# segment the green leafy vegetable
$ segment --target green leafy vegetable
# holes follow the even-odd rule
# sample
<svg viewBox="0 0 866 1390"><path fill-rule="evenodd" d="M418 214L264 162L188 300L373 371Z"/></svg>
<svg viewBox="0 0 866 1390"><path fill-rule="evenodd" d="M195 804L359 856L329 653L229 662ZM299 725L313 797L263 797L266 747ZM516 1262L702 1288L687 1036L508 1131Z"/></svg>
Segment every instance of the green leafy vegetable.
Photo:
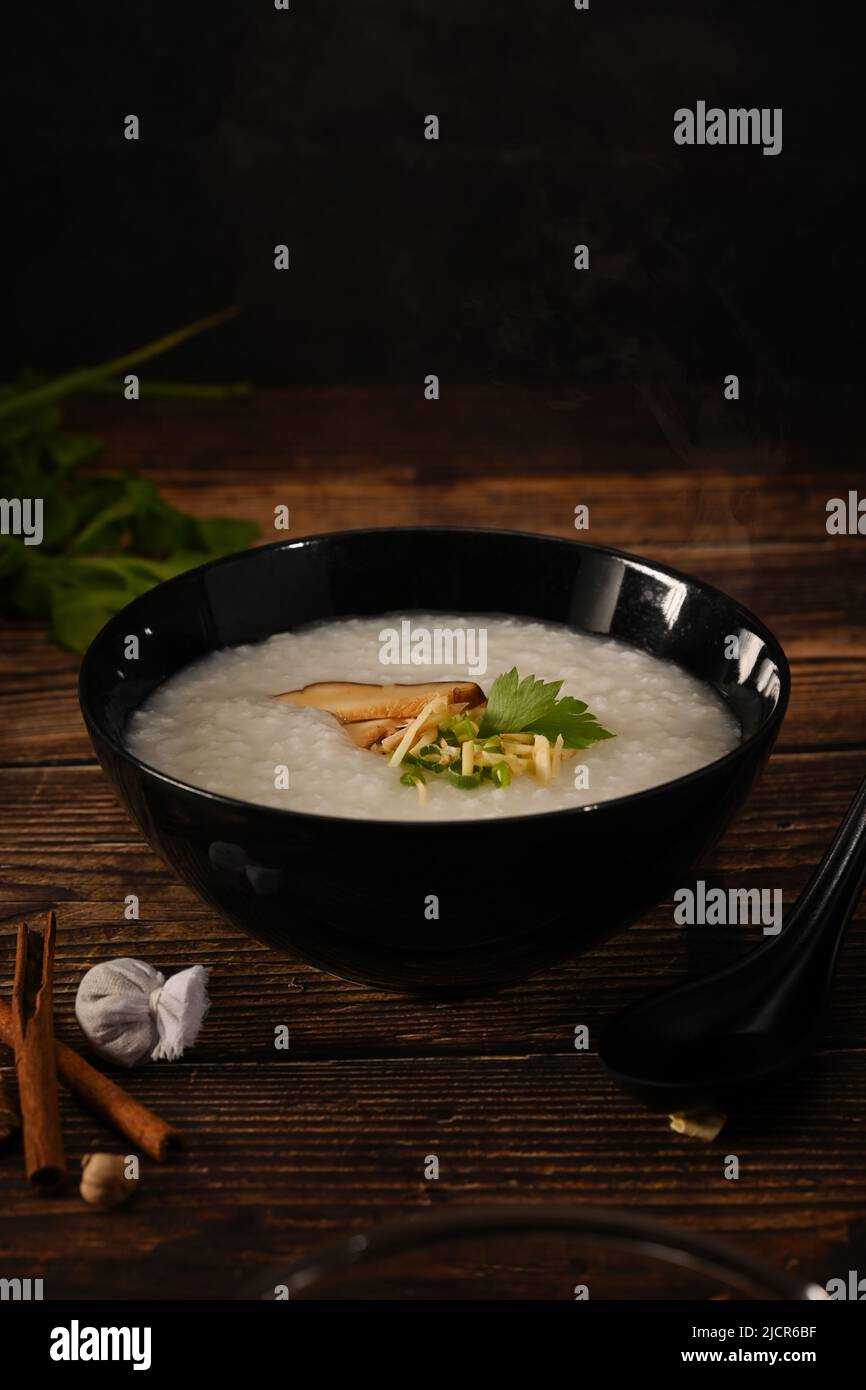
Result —
<svg viewBox="0 0 866 1390"><path fill-rule="evenodd" d="M87 389L106 378L126 372L129 368L149 360L179 345L188 339L235 316L238 311L234 306L185 326L143 347L96 367L79 369L48 383L41 382L32 374L25 390L17 389L0 397L0 419L17 416L81 390Z"/></svg>
<svg viewBox="0 0 866 1390"><path fill-rule="evenodd" d="M521 681L515 667L494 680L479 731L480 737L487 738L507 733L526 732L543 734L553 742L561 733L565 748L582 749L615 735L600 725L585 703L572 697L558 698L563 681L545 682L530 675Z"/></svg>
<svg viewBox="0 0 866 1390"><path fill-rule="evenodd" d="M259 534L254 523L232 518L197 518L178 510L161 496L153 482L131 472L82 474L78 471L102 450L99 440L62 429L57 401L75 391L94 389L108 377L146 360L233 315L233 309L191 325L122 358L45 383L31 373L24 373L14 385L0 388L0 494L5 498L42 499L43 533L40 545L27 545L17 536L0 536L0 606L5 613L49 621L55 640L81 653L102 625L127 603L157 583L198 564L249 546ZM199 388L177 384L172 393L199 395ZM225 388L234 395L239 388Z"/></svg>

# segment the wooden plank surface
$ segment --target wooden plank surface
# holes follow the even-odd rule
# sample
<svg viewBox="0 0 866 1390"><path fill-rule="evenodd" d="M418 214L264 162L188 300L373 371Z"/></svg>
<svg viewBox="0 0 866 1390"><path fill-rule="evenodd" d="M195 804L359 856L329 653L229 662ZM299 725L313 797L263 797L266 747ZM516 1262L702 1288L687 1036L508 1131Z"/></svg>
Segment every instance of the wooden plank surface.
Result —
<svg viewBox="0 0 866 1390"><path fill-rule="evenodd" d="M743 1248L823 1281L866 1260L866 908L861 904L850 932L823 1045L808 1070L733 1122L712 1146L682 1139L616 1088L599 1068L592 1049L600 1020L657 986L730 957L755 939L754 929L677 928L667 902L622 936L525 984L457 1004L414 1000L341 981L261 947L225 924L173 879L120 809L92 757L74 696L77 662L32 625L6 623L0 635L0 993L9 993L16 917L49 905L58 907L57 1026L60 1037L80 1046L73 1001L82 972L99 960L133 954L168 972L197 961L212 968L212 1007L198 1046L183 1063L146 1066L120 1079L192 1136L191 1154L164 1167L144 1162L142 1188L131 1206L111 1216L91 1211L72 1189L58 1201L38 1200L27 1190L15 1149L0 1156L0 1274L45 1276L47 1296L229 1296L258 1269L301 1253L324 1236L442 1203L565 1201L641 1209L679 1224L725 1234ZM591 505L589 539L616 544L699 574L748 604L775 629L792 657L795 691L778 750L746 807L701 872L724 886L780 887L790 904L824 850L866 766L866 539L826 535L825 500L859 484L845 451L823 476L806 448L767 451L734 443L686 447L639 398L489 388L458 388L429 411L407 392L340 390L260 393L243 403L76 404L76 422L106 438L106 466L139 466L193 511L252 516L266 529L276 501L292 507L292 535L360 525L473 521L571 536L574 505ZM113 1137L66 1099L63 1118L71 1161ZM279 1060L272 1047L275 1021L289 1024L292 1049ZM123 897L133 891L142 899L141 921L123 920ZM741 1157L741 1179L725 1181L721 1163L728 1152ZM590 1053L574 1052L576 1023L590 1026ZM424 1157L440 1156L440 1180L423 1179Z"/></svg>

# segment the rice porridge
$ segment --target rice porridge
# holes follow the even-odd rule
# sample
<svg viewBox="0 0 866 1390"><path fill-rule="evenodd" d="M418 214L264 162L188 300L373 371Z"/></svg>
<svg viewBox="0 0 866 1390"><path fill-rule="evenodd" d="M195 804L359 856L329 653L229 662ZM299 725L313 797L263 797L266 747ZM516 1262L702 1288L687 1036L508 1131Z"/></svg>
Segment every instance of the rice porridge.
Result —
<svg viewBox="0 0 866 1390"><path fill-rule="evenodd" d="M127 747L138 759L184 783L256 804L349 818L440 820L496 818L575 807L636 792L687 774L731 751L741 741L738 723L715 692L677 666L614 640L525 619L412 615L413 628L484 631L485 673L472 676L467 666L419 665L405 659L383 666L383 632L406 619L400 616L332 621L212 654L170 678L132 715L126 734Z"/></svg>

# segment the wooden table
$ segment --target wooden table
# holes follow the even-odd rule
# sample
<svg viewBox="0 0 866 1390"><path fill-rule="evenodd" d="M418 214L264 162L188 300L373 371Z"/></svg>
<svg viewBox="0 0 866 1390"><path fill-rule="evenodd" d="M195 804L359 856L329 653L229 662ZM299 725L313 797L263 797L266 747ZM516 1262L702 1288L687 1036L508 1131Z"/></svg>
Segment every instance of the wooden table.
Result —
<svg viewBox="0 0 866 1390"><path fill-rule="evenodd" d="M226 1297L263 1265L298 1255L328 1236L444 1204L560 1201L626 1208L726 1236L745 1249L820 1280L866 1266L866 942L863 904L848 938L824 1044L806 1072L731 1122L712 1145L685 1139L619 1092L590 1053L574 1051L574 1025L598 1022L646 992L745 948L759 929L676 928L669 901L600 949L496 995L458 1003L421 1002L334 979L259 946L220 921L163 867L121 810L92 756L75 701L76 660L34 626L7 623L1 630L0 755L2 842L0 989L9 994L15 918L51 906L58 908L57 1032L80 1047L73 1000L82 972L99 960L130 954L169 972L198 961L212 969L212 1009L197 1047L181 1063L149 1065L121 1078L129 1089L189 1133L190 1155L161 1167L144 1160L140 1192L126 1209L106 1216L83 1205L74 1184L56 1200L30 1194L16 1149L0 1158L0 1276L44 1276L46 1297ZM797 443L771 453L747 444L688 452L651 401L625 387L582 392L490 386L447 390L435 405L414 388L271 391L228 402L77 403L70 418L105 437L109 465L141 468L190 511L253 516L269 537L275 504L290 506L293 534L393 523L481 523L572 537L575 505L590 505L590 539L648 555L716 583L756 610L777 633L793 661L793 699L776 753L744 811L701 874L726 886L781 887L790 904L820 856L866 768L866 538L827 536L825 501L863 483L839 449L826 476ZM90 1147L123 1146L65 1098L62 1114L72 1168ZM274 1053L274 1021L290 1025L291 1050ZM123 920L124 896L140 895L141 921ZM433 1152L441 1159L439 1181L424 1180L424 1159ZM739 1180L722 1177L727 1154L740 1158Z"/></svg>

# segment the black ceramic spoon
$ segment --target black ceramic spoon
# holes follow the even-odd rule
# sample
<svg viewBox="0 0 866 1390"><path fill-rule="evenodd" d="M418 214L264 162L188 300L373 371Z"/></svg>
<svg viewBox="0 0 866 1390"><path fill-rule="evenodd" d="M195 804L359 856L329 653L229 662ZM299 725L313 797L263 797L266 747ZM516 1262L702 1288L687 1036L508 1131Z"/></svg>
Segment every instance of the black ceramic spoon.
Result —
<svg viewBox="0 0 866 1390"><path fill-rule="evenodd" d="M610 1022L601 1034L600 1060L621 1084L650 1106L674 1112L697 1107L729 1112L746 1093L767 1084L802 1062L817 1042L835 971L840 944L866 878L866 784L864 780L826 854L776 937L769 938L730 966L638 1002Z"/></svg>

